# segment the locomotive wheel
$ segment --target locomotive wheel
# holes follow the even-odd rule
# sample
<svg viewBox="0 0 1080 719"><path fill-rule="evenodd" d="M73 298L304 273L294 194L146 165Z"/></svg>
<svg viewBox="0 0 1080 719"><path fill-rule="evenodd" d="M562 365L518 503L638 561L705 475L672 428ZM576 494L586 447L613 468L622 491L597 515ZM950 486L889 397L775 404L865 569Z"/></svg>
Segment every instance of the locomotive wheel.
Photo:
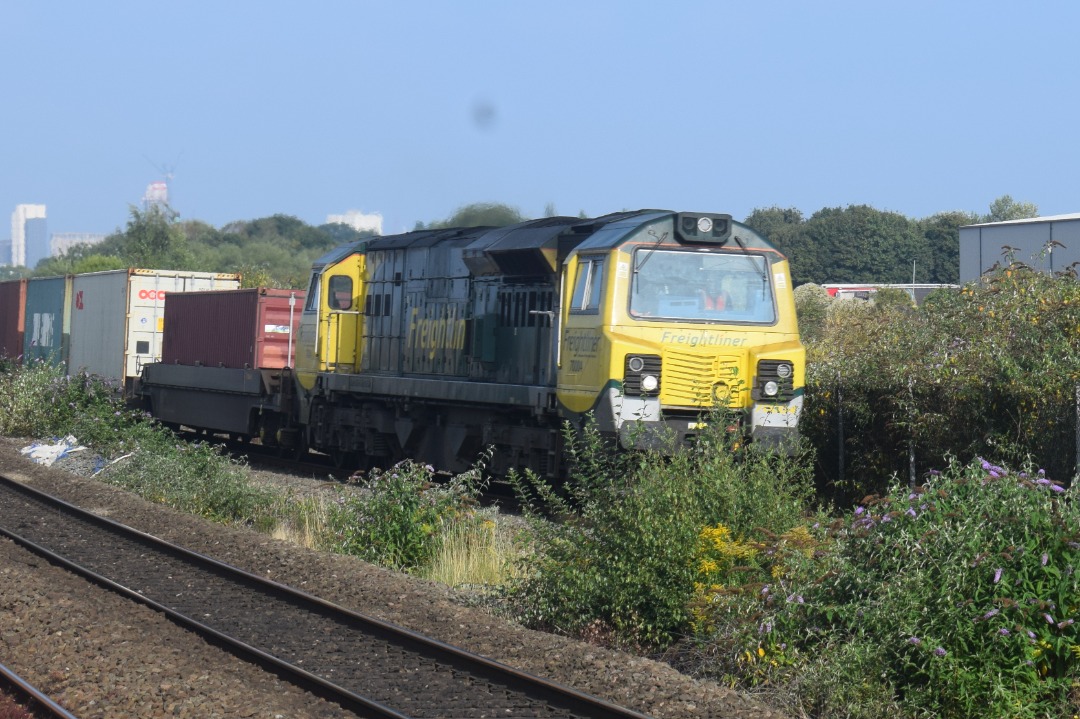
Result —
<svg viewBox="0 0 1080 719"><path fill-rule="evenodd" d="M297 461L302 460L307 453L307 445L302 441L291 446L279 445L277 449L277 454L279 458Z"/></svg>
<svg viewBox="0 0 1080 719"><path fill-rule="evenodd" d="M357 452L337 449L333 449L330 454L333 465L336 469L351 471L358 469L360 465L359 460L359 456Z"/></svg>

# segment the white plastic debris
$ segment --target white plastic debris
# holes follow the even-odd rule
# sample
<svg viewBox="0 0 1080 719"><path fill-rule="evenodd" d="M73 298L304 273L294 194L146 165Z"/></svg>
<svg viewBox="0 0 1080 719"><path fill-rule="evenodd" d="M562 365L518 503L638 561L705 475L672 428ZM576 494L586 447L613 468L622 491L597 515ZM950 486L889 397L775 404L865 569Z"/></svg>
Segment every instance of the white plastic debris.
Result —
<svg viewBox="0 0 1080 719"><path fill-rule="evenodd" d="M20 452L39 464L51 466L59 459L69 453L86 449L86 447L79 445L74 436L69 435L53 444L47 444L39 442L35 442L28 446L21 449Z"/></svg>

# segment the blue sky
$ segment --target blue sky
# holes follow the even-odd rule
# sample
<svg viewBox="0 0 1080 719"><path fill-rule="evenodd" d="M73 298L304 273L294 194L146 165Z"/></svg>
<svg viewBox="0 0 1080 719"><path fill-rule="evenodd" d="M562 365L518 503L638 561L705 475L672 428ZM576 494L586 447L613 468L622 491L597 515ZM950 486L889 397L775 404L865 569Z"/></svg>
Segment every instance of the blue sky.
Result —
<svg viewBox="0 0 1080 719"><path fill-rule="evenodd" d="M1080 212L1076 175L1080 164L1080 62L1076 48L1080 3L922 2L659 2L563 1L329 2L221 1L65 3L43 0L5 0L0 5L0 104L0 239L9 235L7 218L17 203L46 203L50 232L109 232L123 225L147 186L172 167L172 202L182 216L216 225L284 212L314 224L350 209L382 213L387 234L446 217L462 204L500 201L539 217L550 202L561 214L596 214L641 207L728 212L740 220L756 207L797 207L808 215L821 208L863 203L917 217L954 209L982 212L1001 194L1037 204L1043 215Z"/></svg>

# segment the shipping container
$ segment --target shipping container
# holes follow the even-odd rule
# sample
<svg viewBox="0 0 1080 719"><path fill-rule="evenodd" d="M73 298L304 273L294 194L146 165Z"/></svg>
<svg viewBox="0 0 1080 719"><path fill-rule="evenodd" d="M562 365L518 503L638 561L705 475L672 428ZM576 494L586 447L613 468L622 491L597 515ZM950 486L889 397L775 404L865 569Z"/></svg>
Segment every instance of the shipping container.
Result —
<svg viewBox="0 0 1080 719"><path fill-rule="evenodd" d="M72 275L41 278L31 278L27 280L24 319L24 364L37 360L59 365L67 361L69 344Z"/></svg>
<svg viewBox="0 0 1080 719"><path fill-rule="evenodd" d="M175 293L168 296L164 306L164 335L160 362L166 364L247 369L278 369L291 366L295 349L293 343L305 296L305 291L260 288L222 291Z"/></svg>
<svg viewBox="0 0 1080 719"><path fill-rule="evenodd" d="M21 360L24 349L24 331L25 323L26 279L20 279L0 283L0 356L17 362Z"/></svg>
<svg viewBox="0 0 1080 719"><path fill-rule="evenodd" d="M144 364L160 361L165 298L172 292L206 291L239 288L240 275L202 272L141 269L127 269L75 275L72 286L73 304L68 367L73 371L83 370L119 384L127 391Z"/></svg>

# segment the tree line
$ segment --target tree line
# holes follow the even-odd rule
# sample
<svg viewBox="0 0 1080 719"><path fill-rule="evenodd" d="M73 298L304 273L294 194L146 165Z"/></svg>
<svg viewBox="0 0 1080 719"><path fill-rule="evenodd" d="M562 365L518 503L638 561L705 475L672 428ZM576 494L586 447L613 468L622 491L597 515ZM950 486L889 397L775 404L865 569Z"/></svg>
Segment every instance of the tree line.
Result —
<svg viewBox="0 0 1080 719"><path fill-rule="evenodd" d="M760 232L789 257L794 284L851 283L909 283L954 284L959 280L959 227L966 225L1028 218L1038 216L1038 207L1032 203L1015 201L1007 194L991 203L988 213L982 215L965 211L940 212L924 219L912 219L895 212L879 210L867 205L823 208L806 219L798 209L774 207L754 210L744 222Z"/></svg>
<svg viewBox="0 0 1080 719"><path fill-rule="evenodd" d="M99 244L74 246L60 256L43 259L35 268L0 266L0 280L29 276L54 276L135 267L242 273L245 286L304 288L313 260L336 246L373 236L342 224L310 225L294 217L280 214L254 220L233 222L219 229L199 220L179 220L176 213L165 205L141 210L131 207L125 228L118 229ZM790 258L794 283L902 283L914 280L920 283L957 283L959 274L959 228L966 224L1037 217L1037 206L1004 195L994 201L985 215L963 211L942 212L920 220L865 205L823 208L806 218L798 208L755 208L743 222L760 232ZM516 208L502 203L474 203L463 206L445 219L417 223L415 230L475 226L505 226L530 219ZM553 205L547 205L545 216L556 215Z"/></svg>

